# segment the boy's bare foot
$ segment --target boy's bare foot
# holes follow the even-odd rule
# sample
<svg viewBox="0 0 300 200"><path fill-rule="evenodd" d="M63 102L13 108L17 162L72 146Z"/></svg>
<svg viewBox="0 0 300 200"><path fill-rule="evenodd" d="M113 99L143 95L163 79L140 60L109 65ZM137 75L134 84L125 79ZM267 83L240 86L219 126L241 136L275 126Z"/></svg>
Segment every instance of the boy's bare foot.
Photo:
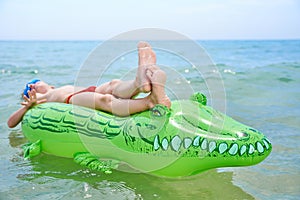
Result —
<svg viewBox="0 0 300 200"><path fill-rule="evenodd" d="M151 91L151 87L150 80L146 75L146 72L147 68L151 66L156 64L156 57L155 53L152 49L150 45L146 42L139 42L138 45L138 55L139 59L138 64L138 68L136 78L136 85L140 92L149 92Z"/></svg>
<svg viewBox="0 0 300 200"><path fill-rule="evenodd" d="M167 106L169 109L171 105L171 102L167 95L165 94L165 90L166 76L165 72L159 69L153 70L149 69L148 71L147 69L147 75L151 82L152 87L152 91L150 95L148 96L150 101L150 108L154 107L157 104L161 104Z"/></svg>
<svg viewBox="0 0 300 200"><path fill-rule="evenodd" d="M142 41L140 42L139 42L137 47L138 47L139 62L138 63L139 66L144 66L155 65L156 63L156 57L155 53L152 49L150 44L146 42Z"/></svg>

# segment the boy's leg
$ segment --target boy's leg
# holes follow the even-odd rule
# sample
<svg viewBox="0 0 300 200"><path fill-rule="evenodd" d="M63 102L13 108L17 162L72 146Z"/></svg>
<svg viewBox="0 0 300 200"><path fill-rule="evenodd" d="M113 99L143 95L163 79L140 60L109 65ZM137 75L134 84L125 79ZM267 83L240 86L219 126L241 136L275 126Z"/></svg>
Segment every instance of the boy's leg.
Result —
<svg viewBox="0 0 300 200"><path fill-rule="evenodd" d="M151 46L149 43L141 41L141 42L138 43L138 70L136 76L136 82L142 93L143 92L150 92L151 90L151 86L149 77L146 74L147 69L151 66L155 66L156 64L156 55Z"/></svg>
<svg viewBox="0 0 300 200"><path fill-rule="evenodd" d="M131 99L131 98L139 93L140 93L140 91L136 84L135 80L124 81L117 79L115 79L111 81L103 84L97 87L95 91L96 93L105 94L109 94L113 95L118 98L127 99Z"/></svg>
<svg viewBox="0 0 300 200"><path fill-rule="evenodd" d="M117 79L115 79L111 81L103 84L97 87L95 91L96 93L105 94L111 94L118 98L126 99L130 99L138 94L142 92L146 92L145 90L141 90L141 88L138 84L137 80L134 80L124 81ZM149 66L147 69L154 71L154 70L158 70L159 68L153 65L154 66ZM150 85L151 87L151 82Z"/></svg>
<svg viewBox="0 0 300 200"><path fill-rule="evenodd" d="M110 94L105 94L93 93L89 92L77 94L71 98L70 103L95 109L100 110L106 111L120 116L125 116L146 110L153 107L157 104L162 104L170 108L171 104L169 99L166 95L164 89L166 78L165 73L161 70L157 70L153 71L149 70L147 72L147 77L151 80L152 86L152 91L150 95L144 98L138 99L119 99Z"/></svg>
<svg viewBox="0 0 300 200"><path fill-rule="evenodd" d="M97 88L95 92L103 94L111 94L119 98L127 99L131 98L141 92L150 92L151 90L151 84L149 79L146 74L146 70L150 67L153 71L155 69L159 69L156 65L155 67L156 60L156 56L154 52L149 44L145 42L140 42L138 45L139 59L137 72L135 80L125 81L117 80L113 80L98 87Z"/></svg>
<svg viewBox="0 0 300 200"><path fill-rule="evenodd" d="M147 98L137 99L119 99L110 94L103 94L87 92L85 93L81 93L76 95L71 98L70 103L77 105L99 110L105 111L119 116L126 116L149 109L151 104L149 103L151 99Z"/></svg>
<svg viewBox="0 0 300 200"><path fill-rule="evenodd" d="M152 91L150 95L148 96L150 99L150 108L154 107L157 104L161 104L167 106L169 109L171 106L171 102L168 96L166 95L165 90L166 76L165 72L159 69L157 70L147 70L147 78L148 76L150 80L152 85Z"/></svg>

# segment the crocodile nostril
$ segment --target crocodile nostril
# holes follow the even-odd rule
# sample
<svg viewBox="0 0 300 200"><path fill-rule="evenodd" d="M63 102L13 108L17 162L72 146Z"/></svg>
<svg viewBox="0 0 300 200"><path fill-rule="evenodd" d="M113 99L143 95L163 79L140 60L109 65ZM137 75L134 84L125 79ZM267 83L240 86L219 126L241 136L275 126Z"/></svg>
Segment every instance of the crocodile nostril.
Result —
<svg viewBox="0 0 300 200"><path fill-rule="evenodd" d="M239 138L244 137L248 137L248 133L242 132L237 132L237 135Z"/></svg>
<svg viewBox="0 0 300 200"><path fill-rule="evenodd" d="M152 130L156 130L158 128L154 125L150 124L145 124L146 128Z"/></svg>

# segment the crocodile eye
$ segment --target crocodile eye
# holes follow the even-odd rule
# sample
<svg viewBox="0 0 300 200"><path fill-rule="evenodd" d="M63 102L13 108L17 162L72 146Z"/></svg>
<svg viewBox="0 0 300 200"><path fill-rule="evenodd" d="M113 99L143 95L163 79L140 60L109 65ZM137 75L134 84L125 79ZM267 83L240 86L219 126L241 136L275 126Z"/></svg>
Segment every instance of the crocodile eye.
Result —
<svg viewBox="0 0 300 200"><path fill-rule="evenodd" d="M159 110L153 109L152 112L153 115L156 116L161 116L161 112L160 114Z"/></svg>
<svg viewBox="0 0 300 200"><path fill-rule="evenodd" d="M150 110L153 116L158 117L160 117L166 115L166 111L167 107L159 104L158 105L154 105L156 106L154 107Z"/></svg>

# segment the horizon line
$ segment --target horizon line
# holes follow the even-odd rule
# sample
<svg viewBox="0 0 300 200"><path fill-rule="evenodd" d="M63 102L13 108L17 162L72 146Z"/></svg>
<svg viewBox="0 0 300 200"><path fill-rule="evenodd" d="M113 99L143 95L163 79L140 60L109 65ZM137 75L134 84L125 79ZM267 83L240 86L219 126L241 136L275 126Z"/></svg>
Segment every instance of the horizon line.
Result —
<svg viewBox="0 0 300 200"><path fill-rule="evenodd" d="M232 38L228 38L220 39L215 38L191 39L190 37L190 40L199 41L264 41L262 40L266 41L291 40L300 40L300 36L299 38L244 38L246 39L240 38L236 39ZM111 39L1 39L0 37L0 41L3 42L8 41L6 42L13 41L25 41L67 41L65 42L72 41L106 41ZM185 40L175 39L149 39L149 41L183 41ZM129 39L125 40L114 40L117 41L128 41L141 40L139 39Z"/></svg>

